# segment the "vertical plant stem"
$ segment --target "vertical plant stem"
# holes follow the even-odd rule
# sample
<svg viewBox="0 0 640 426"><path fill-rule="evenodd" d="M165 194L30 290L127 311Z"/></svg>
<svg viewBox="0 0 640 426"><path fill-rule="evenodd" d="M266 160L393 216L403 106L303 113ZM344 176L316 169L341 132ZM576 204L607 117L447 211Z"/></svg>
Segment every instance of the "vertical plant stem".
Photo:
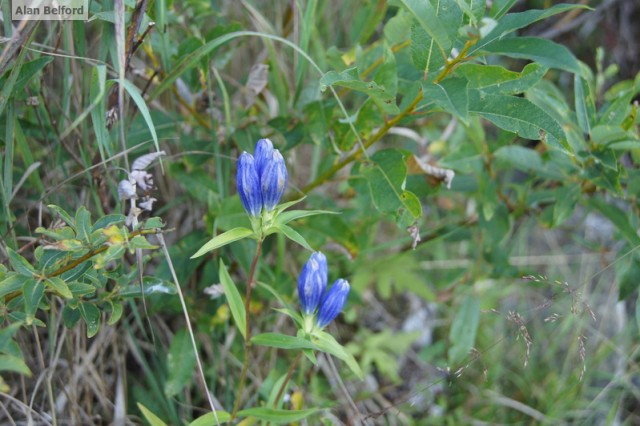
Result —
<svg viewBox="0 0 640 426"><path fill-rule="evenodd" d="M257 245L255 255L251 264L247 285L245 300L245 322L246 326L245 333L244 358L238 389L231 417L234 420L239 409L248 370L249 358L251 345L250 322L250 300L257 264L260 256L262 245L262 239L259 239Z"/></svg>
<svg viewBox="0 0 640 426"><path fill-rule="evenodd" d="M48 401L50 406L52 423L53 426L57 426L57 422L56 409L54 400L53 395L53 391L51 383L51 373L46 367L43 354L39 336L35 325L32 328L35 338L38 357L42 371L45 372L45 385L46 385Z"/></svg>
<svg viewBox="0 0 640 426"><path fill-rule="evenodd" d="M302 356L303 352L301 350L297 355L290 367L286 377L280 388L278 393L274 401L273 409L276 409L280 400L283 395L288 383L290 380L296 367Z"/></svg>
<svg viewBox="0 0 640 426"><path fill-rule="evenodd" d="M198 351L186 304L177 276L162 233L158 233L157 236L168 264L172 277L175 283L185 318L187 327L193 348L200 378L203 386L211 409L214 415L215 422L216 426L220 424L212 396L207 387L206 379Z"/></svg>

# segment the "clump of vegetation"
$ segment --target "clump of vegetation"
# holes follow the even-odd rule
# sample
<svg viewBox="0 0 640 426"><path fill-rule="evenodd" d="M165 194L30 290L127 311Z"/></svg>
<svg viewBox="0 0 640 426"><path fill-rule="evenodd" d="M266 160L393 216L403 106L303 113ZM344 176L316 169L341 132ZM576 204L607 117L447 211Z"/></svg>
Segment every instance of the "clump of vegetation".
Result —
<svg viewBox="0 0 640 426"><path fill-rule="evenodd" d="M11 2L2 2L3 30L0 58L0 313L0 418L3 423L66 424L394 424L548 423L613 424L638 422L637 350L640 309L637 278L640 270L638 216L640 73L621 63L622 76L611 52L591 40L588 50L565 35L577 27L579 37L602 21L610 26L609 3L554 4L547 2L428 0L325 2L126 2L90 1L89 21L11 21Z"/></svg>

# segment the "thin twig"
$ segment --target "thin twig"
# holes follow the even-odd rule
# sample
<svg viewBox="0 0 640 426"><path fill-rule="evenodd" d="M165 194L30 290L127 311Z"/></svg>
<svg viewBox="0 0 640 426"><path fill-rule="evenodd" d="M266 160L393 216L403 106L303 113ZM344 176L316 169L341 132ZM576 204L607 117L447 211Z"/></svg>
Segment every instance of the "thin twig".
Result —
<svg viewBox="0 0 640 426"><path fill-rule="evenodd" d="M282 396L287 386L287 385L291 378L296 367L302 356L303 352L301 350L297 355L290 367L286 377L280 388L278 393L274 401L273 407L275 410L278 406L278 403Z"/></svg>
<svg viewBox="0 0 640 426"><path fill-rule="evenodd" d="M158 233L157 236L168 264L172 277L176 286L182 308L185 318L187 327L190 337L198 369L199 375L211 409L214 415L216 425L220 425L213 399L208 389L204 372L200 358L189 316L187 307L175 270L162 233Z"/></svg>

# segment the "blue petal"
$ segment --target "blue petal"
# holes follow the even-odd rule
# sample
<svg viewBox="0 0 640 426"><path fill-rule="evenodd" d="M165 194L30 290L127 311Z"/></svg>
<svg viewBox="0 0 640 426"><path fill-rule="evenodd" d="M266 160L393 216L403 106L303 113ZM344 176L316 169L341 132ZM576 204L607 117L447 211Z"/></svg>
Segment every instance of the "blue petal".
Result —
<svg viewBox="0 0 640 426"><path fill-rule="evenodd" d="M336 318L343 308L350 290L349 282L343 279L337 279L321 300L316 319L317 325L319 328L323 328Z"/></svg>
<svg viewBox="0 0 640 426"><path fill-rule="evenodd" d="M273 210L279 202L286 188L288 179L288 176L285 161L278 149L272 151L270 160L266 163L262 172L261 179L262 197L264 206L267 211Z"/></svg>
<svg viewBox="0 0 640 426"><path fill-rule="evenodd" d="M261 177L265 167L271 159L273 150L273 146L272 142L268 139L261 139L257 142L254 155L255 159L256 169L259 178Z"/></svg>
<svg viewBox="0 0 640 426"><path fill-rule="evenodd" d="M246 211L253 216L258 216L262 208L262 194L260 188L258 175L255 166L255 161L252 155L244 151L239 158L238 163L236 180L238 193L241 201Z"/></svg>
<svg viewBox="0 0 640 426"><path fill-rule="evenodd" d="M311 254L309 259L304 266L298 278L298 289L300 301L303 313L308 314L312 314L316 309L319 304L327 285L327 263L325 255L319 251Z"/></svg>

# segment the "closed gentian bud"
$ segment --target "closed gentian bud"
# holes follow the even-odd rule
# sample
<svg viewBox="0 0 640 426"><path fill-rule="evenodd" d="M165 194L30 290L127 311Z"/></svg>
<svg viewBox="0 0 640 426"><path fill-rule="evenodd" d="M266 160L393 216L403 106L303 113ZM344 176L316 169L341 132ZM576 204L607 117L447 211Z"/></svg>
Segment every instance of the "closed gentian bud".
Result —
<svg viewBox="0 0 640 426"><path fill-rule="evenodd" d="M319 328L323 328L336 318L337 316L342 310L346 301L350 288L349 282L343 279L337 279L321 300L316 319L317 325Z"/></svg>
<svg viewBox="0 0 640 426"><path fill-rule="evenodd" d="M253 156L247 152L243 152L239 158L237 169L237 190L241 201L246 211L252 216L258 216L262 208L262 196L259 178L255 166L255 161Z"/></svg>
<svg viewBox="0 0 640 426"><path fill-rule="evenodd" d="M257 142L254 154L256 168L259 178L261 177L265 167L271 160L272 156L273 148L272 142L268 139L261 139Z"/></svg>
<svg viewBox="0 0 640 426"><path fill-rule="evenodd" d="M298 278L298 289L300 301L303 313L308 314L312 314L316 309L327 286L327 261L325 255L320 252L314 252L304 266Z"/></svg>
<svg viewBox="0 0 640 426"><path fill-rule="evenodd" d="M288 175L284 159L277 149L272 151L270 160L265 165L261 175L262 198L264 207L267 211L273 210L280 200L286 188Z"/></svg>

